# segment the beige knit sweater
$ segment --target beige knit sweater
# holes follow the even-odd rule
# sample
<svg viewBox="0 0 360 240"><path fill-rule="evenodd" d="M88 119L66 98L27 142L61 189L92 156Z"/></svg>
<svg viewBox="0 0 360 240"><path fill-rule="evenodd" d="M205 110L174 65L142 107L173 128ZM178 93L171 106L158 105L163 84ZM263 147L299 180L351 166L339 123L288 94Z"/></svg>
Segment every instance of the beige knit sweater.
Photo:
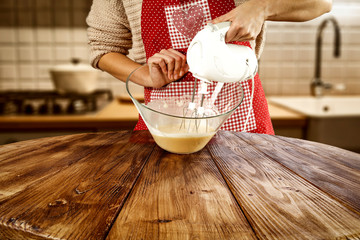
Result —
<svg viewBox="0 0 360 240"><path fill-rule="evenodd" d="M141 16L142 0L93 0L92 7L86 20L88 25L88 34L90 49L90 62L93 67L96 68L100 58L105 54L111 52L117 52L128 56L135 61L141 64L145 63L146 59L144 47L141 35ZM250 43L255 51L258 58L260 57L264 44L264 40L265 25L256 40ZM235 0L236 7L247 0Z"/></svg>

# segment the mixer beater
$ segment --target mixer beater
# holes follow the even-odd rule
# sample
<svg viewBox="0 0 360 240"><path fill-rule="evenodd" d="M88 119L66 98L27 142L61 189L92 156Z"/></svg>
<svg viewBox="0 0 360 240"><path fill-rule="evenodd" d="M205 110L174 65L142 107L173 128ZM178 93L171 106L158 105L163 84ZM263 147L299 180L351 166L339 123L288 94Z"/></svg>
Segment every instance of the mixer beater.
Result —
<svg viewBox="0 0 360 240"><path fill-rule="evenodd" d="M195 98L197 90L198 84L197 85L198 80L199 79L195 78L194 84L191 97L191 101L189 102L188 106L185 106L183 110L183 117L179 130L183 130L185 129L188 133L190 130L194 130L197 132L199 129L200 123L200 119L206 117L204 105L205 95L208 94L207 86L209 82L207 82L200 80L200 88L197 95L200 95L200 98ZM185 117L190 117L191 119L186 120ZM193 122L194 122L193 126L191 126L192 121ZM196 99L197 101L196 103L195 101ZM194 129L190 128L193 127ZM197 103L199 101L201 102Z"/></svg>
<svg viewBox="0 0 360 240"><path fill-rule="evenodd" d="M203 121L204 123L206 133L209 129L209 126L207 117L215 116L219 112L214 104L224 84L223 82L217 82L214 90L210 98L205 98L209 93L208 87L211 82L202 80L195 78L193 89L192 88L191 100L188 105L183 108L183 118L179 128L179 130L187 130L188 133L191 130L199 131L200 126ZM198 81L200 80L199 89L198 89ZM188 117L192 119L184 119Z"/></svg>

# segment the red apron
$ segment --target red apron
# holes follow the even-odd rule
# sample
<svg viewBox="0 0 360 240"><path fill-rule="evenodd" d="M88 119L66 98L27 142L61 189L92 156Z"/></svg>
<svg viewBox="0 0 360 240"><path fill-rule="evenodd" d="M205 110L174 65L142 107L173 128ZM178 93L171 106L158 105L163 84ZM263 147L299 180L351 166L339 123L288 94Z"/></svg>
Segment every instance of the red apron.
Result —
<svg viewBox="0 0 360 240"><path fill-rule="evenodd" d="M192 39L196 33L205 27L206 22L224 14L235 8L235 4L233 0L168 0L161 1L151 0L143 0L141 19L141 31L147 59L162 50L172 48L185 54ZM251 96L251 79L241 83L245 95L242 103L223 125L221 130L238 131L243 131L259 133L274 134L272 125L264 92L258 74L255 77L255 85L253 103L246 129L242 129L249 111ZM163 89L145 88L145 103L149 101L152 97L162 95L172 96L177 93L186 94L191 94L194 78L191 73L187 73L181 80L174 83L171 89L167 88ZM147 129L146 125L139 115L139 121L134 130L143 130ZM215 83L212 83L208 89L210 93L214 90ZM239 42L238 44L250 46L249 42ZM224 97L230 98L233 96L229 95Z"/></svg>

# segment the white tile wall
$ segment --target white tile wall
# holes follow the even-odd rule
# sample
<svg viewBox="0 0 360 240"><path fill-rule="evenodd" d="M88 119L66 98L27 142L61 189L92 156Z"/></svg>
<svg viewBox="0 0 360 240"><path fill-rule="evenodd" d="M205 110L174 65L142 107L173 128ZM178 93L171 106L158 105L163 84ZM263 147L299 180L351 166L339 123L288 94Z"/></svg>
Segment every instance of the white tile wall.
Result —
<svg viewBox="0 0 360 240"><path fill-rule="evenodd" d="M53 41L53 31L47 28L40 28L35 30L36 34L36 38L38 43L40 44L45 43L52 43Z"/></svg>
<svg viewBox="0 0 360 240"><path fill-rule="evenodd" d="M16 66L12 64L6 63L0 65L0 78L3 79L15 80L17 77L17 75Z"/></svg>
<svg viewBox="0 0 360 240"><path fill-rule="evenodd" d="M33 62L35 59L35 48L31 46L20 46L19 49L19 58L20 62Z"/></svg>
<svg viewBox="0 0 360 240"><path fill-rule="evenodd" d="M71 58L78 58L84 63L88 63L89 53L87 34L85 28L0 28L0 90L29 89L40 89L45 90L54 89L49 72L49 69L55 65L60 64L70 63ZM119 81L106 73L102 73L99 82L99 88L112 88L115 94L120 92L123 87Z"/></svg>
<svg viewBox="0 0 360 240"><path fill-rule="evenodd" d="M19 28L17 32L16 30L17 38L19 39L17 39L20 44L23 43L34 43L35 41L35 32L34 30L30 28L26 28L22 27L23 28Z"/></svg>
<svg viewBox="0 0 360 240"><path fill-rule="evenodd" d="M16 61L16 48L14 46L8 45L10 46L4 46L0 47L0 60L1 62L12 61Z"/></svg>
<svg viewBox="0 0 360 240"><path fill-rule="evenodd" d="M0 28L0 43L10 43L15 42L15 30L12 28L4 27L6 28Z"/></svg>
<svg viewBox="0 0 360 240"><path fill-rule="evenodd" d="M72 31L67 28L58 28L54 30L55 43L70 43L72 39Z"/></svg>
<svg viewBox="0 0 360 240"><path fill-rule="evenodd" d="M346 84L346 91L331 90L328 94L360 94L360 8L360 2L355 0L334 0L333 8L331 12L311 21L299 23L268 22L266 42L263 54L260 61L260 75L266 95L308 95L310 92L309 86L314 75L315 63L315 46L317 26L327 17L333 16L338 20L341 30L341 35L342 41L340 58L333 58L333 43L334 35L332 27L329 23L324 32L323 39L322 55L323 59L322 64L322 78L324 82L328 82L335 85L340 84Z"/></svg>
<svg viewBox="0 0 360 240"><path fill-rule="evenodd" d="M314 74L315 48L316 30L320 22L329 15L336 17L341 27L342 45L340 59L334 59L332 55L333 32L329 24L324 33L324 38L322 72L323 80L332 83L345 83L347 88L344 94L360 94L360 2L356 0L333 0L334 4L332 12L314 20L302 23L268 22L267 38L264 51L260 61L260 74L266 95L284 95L293 94L300 95L309 94L309 86ZM68 63L73 56L79 58L84 62L88 62L89 53L87 43L86 28L44 28L34 27L30 28L20 27L2 27L0 31L0 90L11 89L53 89L48 69L54 65ZM100 75L98 88L111 88L116 95L123 93L124 84L103 71Z"/></svg>
<svg viewBox="0 0 360 240"><path fill-rule="evenodd" d="M37 60L40 62L46 61L50 61L54 58L53 49L51 46L38 46L36 50L37 54Z"/></svg>

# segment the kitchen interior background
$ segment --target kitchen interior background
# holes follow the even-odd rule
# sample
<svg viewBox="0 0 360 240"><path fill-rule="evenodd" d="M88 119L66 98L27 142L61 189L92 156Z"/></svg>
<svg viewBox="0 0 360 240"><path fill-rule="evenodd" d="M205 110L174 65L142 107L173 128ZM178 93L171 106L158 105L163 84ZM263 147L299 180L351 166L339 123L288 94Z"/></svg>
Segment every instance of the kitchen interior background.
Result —
<svg viewBox="0 0 360 240"><path fill-rule="evenodd" d="M88 62L88 51L85 19L91 6L91 0L0 0L0 90L44 90L53 89L48 69L57 64L69 63L71 58L79 58L84 62ZM322 74L324 81L340 86L345 85L345 89L332 90L333 93L346 94L360 94L360 2L356 0L334 0L332 12L315 20L300 23L268 22L267 40L263 54L260 61L260 73L266 95L309 95L310 82L314 74L316 28L326 16L333 15L338 21L341 28L341 57L337 59L332 56L333 48L333 29L330 23L325 29L324 36ZM116 96L125 94L123 83L104 72L101 75L98 88L110 88Z"/></svg>

